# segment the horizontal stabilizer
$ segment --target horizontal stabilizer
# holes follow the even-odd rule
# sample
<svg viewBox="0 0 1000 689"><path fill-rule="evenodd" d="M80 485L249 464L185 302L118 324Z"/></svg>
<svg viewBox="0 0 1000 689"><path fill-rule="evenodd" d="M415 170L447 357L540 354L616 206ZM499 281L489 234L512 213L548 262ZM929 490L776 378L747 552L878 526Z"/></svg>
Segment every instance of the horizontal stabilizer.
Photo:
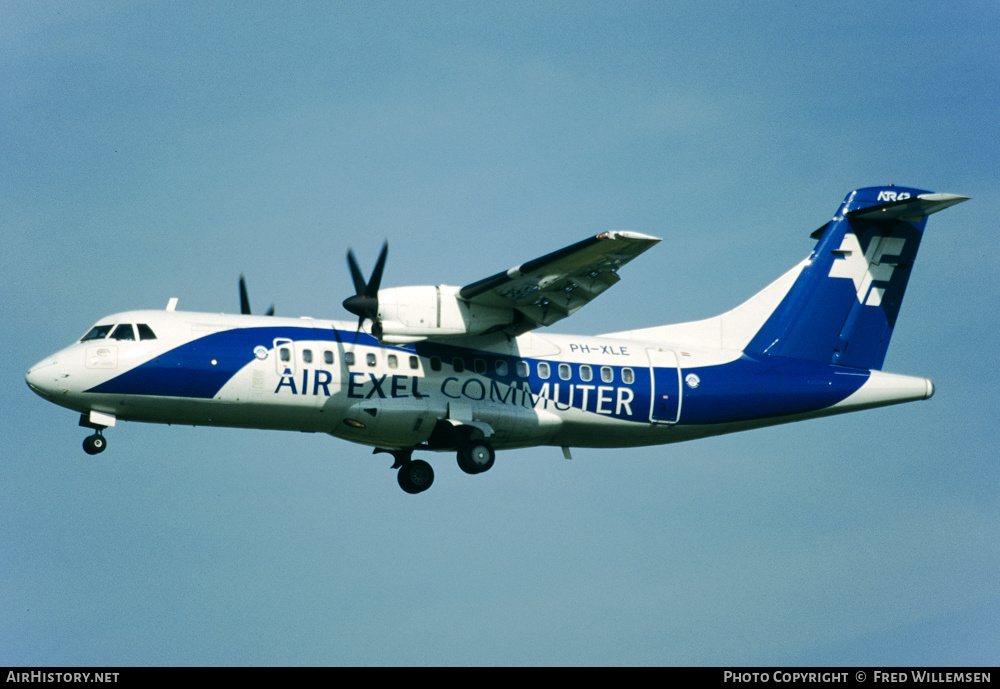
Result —
<svg viewBox="0 0 1000 689"><path fill-rule="evenodd" d="M909 222L915 222L932 214L970 199L968 197L945 193L928 193L869 207L846 212L847 218L854 219L858 218L872 221L885 220Z"/></svg>

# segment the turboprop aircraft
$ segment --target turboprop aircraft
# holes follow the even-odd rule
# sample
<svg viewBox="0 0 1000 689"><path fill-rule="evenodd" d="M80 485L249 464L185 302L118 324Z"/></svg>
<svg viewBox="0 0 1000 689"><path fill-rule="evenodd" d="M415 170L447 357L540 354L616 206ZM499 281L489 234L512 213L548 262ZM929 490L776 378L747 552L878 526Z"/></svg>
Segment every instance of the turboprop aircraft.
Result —
<svg viewBox="0 0 1000 689"><path fill-rule="evenodd" d="M385 245L367 282L352 252L347 257L356 292L342 303L358 323L252 314L241 276L241 315L181 312L172 298L165 310L132 311L103 317L78 341L39 362L25 374L29 387L43 398L80 413L80 425L93 430L83 447L91 455L106 450L104 431L119 420L327 433L393 455L399 486L409 494L427 490L435 477L429 462L411 457L414 450L456 452L459 468L472 475L492 468L496 450L543 445L561 447L567 459L572 447L615 448L664 444L928 398L934 393L931 380L880 371L928 216L968 198L894 186L861 188L848 194L832 219L811 235L817 242L810 256L733 310L705 320L591 336L555 335L539 330L569 316L619 281L619 269L661 240L634 232L606 232L463 287L440 285L380 289L389 246Z"/></svg>

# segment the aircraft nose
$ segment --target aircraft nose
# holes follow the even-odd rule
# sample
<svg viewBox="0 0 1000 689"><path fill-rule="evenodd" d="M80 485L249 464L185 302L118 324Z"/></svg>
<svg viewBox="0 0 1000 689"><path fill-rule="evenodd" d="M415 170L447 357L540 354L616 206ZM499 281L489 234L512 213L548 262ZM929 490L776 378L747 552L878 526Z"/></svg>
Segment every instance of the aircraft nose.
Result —
<svg viewBox="0 0 1000 689"><path fill-rule="evenodd" d="M29 387L37 394L43 397L50 398L58 391L59 380L67 376L60 373L57 360L53 357L48 357L31 367L26 374L26 381Z"/></svg>

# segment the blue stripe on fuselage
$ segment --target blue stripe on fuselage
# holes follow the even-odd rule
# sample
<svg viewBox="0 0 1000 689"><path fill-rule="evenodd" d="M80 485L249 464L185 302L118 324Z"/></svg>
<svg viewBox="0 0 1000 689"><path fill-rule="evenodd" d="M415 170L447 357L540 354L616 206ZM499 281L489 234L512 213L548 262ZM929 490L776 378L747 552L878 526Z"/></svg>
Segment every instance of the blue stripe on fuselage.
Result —
<svg viewBox="0 0 1000 689"><path fill-rule="evenodd" d="M423 391L450 397L457 395L475 402L480 396L479 388L465 388L465 381L476 376L493 381L483 387L482 400L557 410L572 408L626 421L649 423L651 384L648 365L621 366L597 362L590 363L594 378L585 382L580 377L580 363L571 363L571 378L564 380L558 377L559 361L520 357L432 342L383 349L425 357L438 356L449 369L452 358L463 358L467 370L460 377L448 376L447 368L438 374L445 382L449 377L462 383ZM817 411L841 401L860 388L869 377L868 371L779 357L743 358L721 365L682 369L683 376L693 372L698 378L697 388L684 383L680 424L712 424ZM369 334L325 329L287 326L237 329L213 333L182 345L93 388L87 392L212 399L228 381L253 360L256 346L272 349L277 338L299 342L331 342L340 345L357 346L382 347ZM517 361L529 362L530 377L520 378L516 373ZM546 361L552 369L549 379L538 377L538 362ZM613 383L599 380L602 366L613 369ZM622 369L631 367L635 377L631 385L622 382ZM487 372L475 374L475 359L487 361ZM497 360L507 363L507 372L502 376L496 369ZM509 391L510 387L521 392L520 396ZM356 370L368 373L360 364ZM676 387L666 392L676 395ZM536 397L546 391L546 398Z"/></svg>

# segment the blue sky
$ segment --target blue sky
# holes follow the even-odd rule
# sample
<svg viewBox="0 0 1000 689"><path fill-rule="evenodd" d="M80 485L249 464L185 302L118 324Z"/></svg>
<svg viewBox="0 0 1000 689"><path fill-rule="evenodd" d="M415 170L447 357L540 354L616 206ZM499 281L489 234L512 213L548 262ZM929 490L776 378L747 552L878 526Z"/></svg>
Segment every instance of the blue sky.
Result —
<svg viewBox="0 0 1000 689"><path fill-rule="evenodd" d="M1000 659L1000 480L996 446L996 236L1000 12L995 2L866 2L802 5L781 2L465 3L6 2L0 30L0 285L3 289L4 415L9 421L0 466L0 665L426 664L995 665ZM629 229L665 239L625 269L622 283L554 330L577 333L608 332L711 316L737 304L809 254L815 231L851 189L885 182L962 194L974 200L931 218L884 368L934 379L938 393L925 402L666 447L577 451L568 463L556 447L502 453L489 473L468 477L447 454L434 455L435 486L416 499L400 492L386 457L326 436L119 423L99 459L84 455L76 416L31 394L22 377L30 365L78 337L102 315L131 308L159 308L175 295L184 310L238 310L237 277L245 271L257 310L275 301L279 314L351 319L339 303L353 291L343 255L351 245L368 267L386 238L391 244L384 285L465 284L606 229Z"/></svg>

